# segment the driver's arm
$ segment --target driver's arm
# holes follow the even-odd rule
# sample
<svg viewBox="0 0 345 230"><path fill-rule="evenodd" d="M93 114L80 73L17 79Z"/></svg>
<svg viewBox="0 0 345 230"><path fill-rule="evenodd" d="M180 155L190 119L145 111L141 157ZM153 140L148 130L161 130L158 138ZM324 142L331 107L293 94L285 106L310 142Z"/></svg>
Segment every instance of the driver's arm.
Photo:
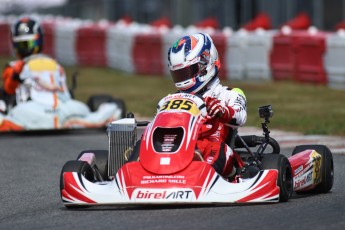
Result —
<svg viewBox="0 0 345 230"><path fill-rule="evenodd" d="M24 65L24 63L22 60L7 64L4 69L3 72L2 76L3 80L3 85L4 89L7 94L11 95L15 94L15 90L18 86L20 82L20 80L19 75Z"/></svg>
<svg viewBox="0 0 345 230"><path fill-rule="evenodd" d="M226 93L221 95L220 98L208 97L205 98L205 101L208 114L211 117L218 117L220 122L224 123L229 124L236 127L244 125L246 121L247 116L246 107L246 98L242 90L236 88L231 90L226 91Z"/></svg>

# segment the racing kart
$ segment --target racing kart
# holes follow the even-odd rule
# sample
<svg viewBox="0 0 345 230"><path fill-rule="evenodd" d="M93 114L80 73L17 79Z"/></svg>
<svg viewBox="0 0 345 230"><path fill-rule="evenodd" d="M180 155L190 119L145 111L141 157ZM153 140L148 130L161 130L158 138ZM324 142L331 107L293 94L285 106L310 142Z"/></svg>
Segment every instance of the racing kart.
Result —
<svg viewBox="0 0 345 230"><path fill-rule="evenodd" d="M202 132L200 128L208 119L204 101L196 95L177 93L165 97L161 101L163 105L151 122L137 121L130 112L126 118L112 122L107 129L109 148L105 150L85 150L80 153L76 160L67 161L63 166L60 177L60 191L62 202L67 208L86 207L97 205L149 205L204 204L258 203L271 202L287 202L294 191L300 193L325 193L331 190L333 183L333 160L331 151L324 145L306 145L296 146L289 158L280 153L279 143L269 135L268 124L273 111L271 106L264 106L259 108L259 115L265 120L262 124L263 136L250 135L242 136L234 130L226 142L234 150L237 173L233 177L225 178L218 174L213 167L204 161L196 146L196 142L200 135L209 135ZM144 128L141 138L137 138L139 131Z"/></svg>
<svg viewBox="0 0 345 230"><path fill-rule="evenodd" d="M124 100L112 97L111 95L105 94L91 95L86 103L74 99L74 91L76 87L76 75L73 75L72 87L62 100L56 99L50 104L46 103L46 100L40 100L45 97L52 96L55 92L46 91L46 95L41 91L42 96L38 97L31 97L27 101L18 103L18 96L12 95L7 95L4 90L0 90L0 134L13 133L41 133L80 130L102 129L106 128L108 123L114 120L120 119L126 117L126 108Z"/></svg>

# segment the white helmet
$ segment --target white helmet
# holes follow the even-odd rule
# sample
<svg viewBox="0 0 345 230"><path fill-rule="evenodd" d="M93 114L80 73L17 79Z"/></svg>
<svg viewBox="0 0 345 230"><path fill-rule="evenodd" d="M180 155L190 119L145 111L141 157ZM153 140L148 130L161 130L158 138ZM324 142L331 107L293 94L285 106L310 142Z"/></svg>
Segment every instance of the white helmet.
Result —
<svg viewBox="0 0 345 230"><path fill-rule="evenodd" d="M220 68L220 63L217 50L210 36L204 33L197 33L189 36L185 36L177 40L169 50L168 55L169 68L176 87L179 91L195 94L201 91L210 81L216 77Z"/></svg>

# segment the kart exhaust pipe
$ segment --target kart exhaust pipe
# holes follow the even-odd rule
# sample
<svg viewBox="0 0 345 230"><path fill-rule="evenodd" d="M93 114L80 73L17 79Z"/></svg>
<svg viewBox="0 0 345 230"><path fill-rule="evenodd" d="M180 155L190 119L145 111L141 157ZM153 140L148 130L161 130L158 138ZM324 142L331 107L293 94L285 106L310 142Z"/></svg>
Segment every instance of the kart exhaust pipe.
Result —
<svg viewBox="0 0 345 230"><path fill-rule="evenodd" d="M135 143L137 139L137 129L136 122L134 118L126 118L119 120L115 121L109 124L107 130L109 142L108 170L108 176L111 177L115 176L118 170L125 164L126 160L126 156L129 156L132 152L134 148Z"/></svg>

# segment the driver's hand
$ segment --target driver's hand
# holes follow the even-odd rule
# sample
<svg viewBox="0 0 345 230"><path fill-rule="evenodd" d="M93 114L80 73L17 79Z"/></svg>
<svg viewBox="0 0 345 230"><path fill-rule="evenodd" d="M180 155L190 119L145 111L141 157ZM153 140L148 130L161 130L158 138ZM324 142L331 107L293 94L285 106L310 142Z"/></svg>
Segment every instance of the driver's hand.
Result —
<svg viewBox="0 0 345 230"><path fill-rule="evenodd" d="M212 97L209 97L209 96L205 98L205 102L208 115L212 118L216 117L217 116L221 117L223 115L224 109L220 102L221 101L216 98Z"/></svg>
<svg viewBox="0 0 345 230"><path fill-rule="evenodd" d="M232 118L235 112L233 108L229 106L222 106L220 102L221 101L216 98L210 97L206 97L205 100L206 107L208 115L209 116L212 118L217 117L219 118L220 122L225 123L229 123Z"/></svg>
<svg viewBox="0 0 345 230"><path fill-rule="evenodd" d="M12 79L17 81L22 82L20 78L20 74L22 70L25 63L24 61L20 60L18 61L16 61L12 68L13 68L13 73L14 71L12 78Z"/></svg>

